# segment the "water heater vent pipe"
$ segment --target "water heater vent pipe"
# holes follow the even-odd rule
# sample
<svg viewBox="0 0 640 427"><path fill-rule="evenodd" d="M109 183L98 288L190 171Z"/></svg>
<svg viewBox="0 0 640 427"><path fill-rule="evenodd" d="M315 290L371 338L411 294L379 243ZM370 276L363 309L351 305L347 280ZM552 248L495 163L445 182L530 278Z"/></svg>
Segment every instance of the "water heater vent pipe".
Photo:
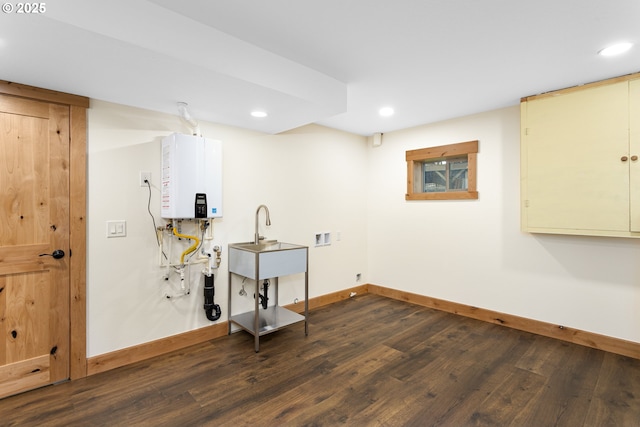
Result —
<svg viewBox="0 0 640 427"><path fill-rule="evenodd" d="M202 136L201 133L198 122L193 118L188 109L188 104L185 102L178 102L177 104L179 116L183 122L191 131L192 135L197 136Z"/></svg>

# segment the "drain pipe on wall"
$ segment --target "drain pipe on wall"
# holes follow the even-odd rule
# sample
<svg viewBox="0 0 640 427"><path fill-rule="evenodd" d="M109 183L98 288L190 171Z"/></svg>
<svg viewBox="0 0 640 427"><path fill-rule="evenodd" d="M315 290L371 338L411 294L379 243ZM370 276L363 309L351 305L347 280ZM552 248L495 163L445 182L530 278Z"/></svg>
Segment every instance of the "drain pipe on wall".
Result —
<svg viewBox="0 0 640 427"><path fill-rule="evenodd" d="M214 287L214 276L212 273L206 274L205 272L204 277L204 307L205 313L209 321L214 321L218 320L221 316L221 309L219 305L214 303L215 288Z"/></svg>
<svg viewBox="0 0 640 427"><path fill-rule="evenodd" d="M212 260L210 259L206 269L203 273L204 277L204 308L207 319L211 321L217 321L221 316L221 309L219 305L215 303L214 299L215 291L214 280L215 282L215 277L211 270L211 264ZM216 253L215 264L215 268L219 267L221 252L221 248L217 246L213 249Z"/></svg>

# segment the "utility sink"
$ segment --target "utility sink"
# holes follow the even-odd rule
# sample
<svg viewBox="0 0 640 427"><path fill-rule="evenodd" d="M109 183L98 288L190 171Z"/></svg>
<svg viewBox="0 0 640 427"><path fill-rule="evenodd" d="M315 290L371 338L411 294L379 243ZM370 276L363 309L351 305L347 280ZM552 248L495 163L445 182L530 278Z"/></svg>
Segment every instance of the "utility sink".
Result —
<svg viewBox="0 0 640 427"><path fill-rule="evenodd" d="M229 276L228 280L229 288L228 298L229 310L229 335L232 331L231 327L232 323L254 335L254 351L259 352L259 337L296 323L304 321L305 325L305 336L308 335L308 247L274 240L257 243L249 242L229 244ZM304 316L298 313L278 305L278 277L299 273L304 273ZM231 303L232 289L232 273L255 281L255 288L254 299L255 307L253 311L232 315ZM259 300L256 296L260 295L260 281L273 278L272 283L275 290L275 303L265 308L260 306ZM263 287L263 291L266 295L266 283Z"/></svg>
<svg viewBox="0 0 640 427"><path fill-rule="evenodd" d="M246 331L254 335L254 351L259 352L259 337L293 324L304 321L305 336L308 336L308 247L300 245L270 240L260 241L258 217L259 212L264 208L266 217L266 226L271 225L269 211L266 205L261 205L256 209L254 242L229 243L228 308L229 316L228 331L231 335L233 323ZM278 305L278 285L280 276L304 273L304 316L287 308ZM254 310L238 314L232 315L232 277L235 274L255 281L254 304ZM268 289L271 281L276 295L271 299L272 302L270 306ZM262 293L260 293L260 283L264 279ZM246 291L240 295L248 295Z"/></svg>
<svg viewBox="0 0 640 427"><path fill-rule="evenodd" d="M229 244L229 271L253 280L260 280L307 272L308 247L291 243L279 242L275 240L271 240L258 243L251 242L235 243Z"/></svg>

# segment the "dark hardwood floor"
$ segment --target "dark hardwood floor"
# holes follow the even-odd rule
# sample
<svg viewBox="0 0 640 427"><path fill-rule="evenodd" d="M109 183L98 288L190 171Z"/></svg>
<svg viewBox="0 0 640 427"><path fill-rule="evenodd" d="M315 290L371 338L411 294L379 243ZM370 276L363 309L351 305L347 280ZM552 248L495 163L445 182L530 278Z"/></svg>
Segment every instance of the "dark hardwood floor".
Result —
<svg viewBox="0 0 640 427"><path fill-rule="evenodd" d="M251 335L241 332L159 357L76 381L59 384L0 400L0 425L39 426L340 426L640 426L640 361L374 295L367 294L312 311L308 338L299 324L261 338L261 351L255 354Z"/></svg>

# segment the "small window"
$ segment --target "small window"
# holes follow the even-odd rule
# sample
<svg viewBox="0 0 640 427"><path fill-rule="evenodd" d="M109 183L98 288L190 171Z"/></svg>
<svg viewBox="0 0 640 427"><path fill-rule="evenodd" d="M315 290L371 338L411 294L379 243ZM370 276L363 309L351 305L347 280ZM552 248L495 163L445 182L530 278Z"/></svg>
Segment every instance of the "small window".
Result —
<svg viewBox="0 0 640 427"><path fill-rule="evenodd" d="M407 189L406 200L423 200L472 199L478 199L478 193L476 187L476 170L478 146L478 141L470 141L461 143L407 151L406 155L407 167Z"/></svg>

